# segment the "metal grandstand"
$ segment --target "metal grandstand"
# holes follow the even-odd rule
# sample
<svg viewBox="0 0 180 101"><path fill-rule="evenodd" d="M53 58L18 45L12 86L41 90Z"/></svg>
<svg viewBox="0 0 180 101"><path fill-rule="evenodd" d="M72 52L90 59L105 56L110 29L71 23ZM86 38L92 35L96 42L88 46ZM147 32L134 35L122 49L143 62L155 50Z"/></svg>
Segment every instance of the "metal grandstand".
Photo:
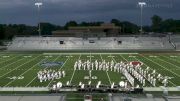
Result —
<svg viewBox="0 0 180 101"><path fill-rule="evenodd" d="M91 37L84 39L85 38L75 37L62 37L44 36L40 37L34 36L18 36L13 39L12 43L8 46L8 50L13 51L40 51L45 50L49 51L50 50L54 51L65 50L171 50L180 49L180 40L179 42L180 36L173 36L170 38L167 36L159 36L141 35L125 35L127 36L111 37Z"/></svg>

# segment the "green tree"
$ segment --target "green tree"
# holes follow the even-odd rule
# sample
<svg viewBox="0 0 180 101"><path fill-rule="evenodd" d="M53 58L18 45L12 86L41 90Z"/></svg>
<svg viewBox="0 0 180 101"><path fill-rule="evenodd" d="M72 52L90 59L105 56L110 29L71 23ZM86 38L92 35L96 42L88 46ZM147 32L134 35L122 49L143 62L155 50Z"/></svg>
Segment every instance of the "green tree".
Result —
<svg viewBox="0 0 180 101"><path fill-rule="evenodd" d="M5 38L5 34L4 31L5 33L4 26L3 25L0 25L0 39L4 39Z"/></svg>
<svg viewBox="0 0 180 101"><path fill-rule="evenodd" d="M116 25L117 26L122 26L122 24L119 20L115 19L112 19L111 22L112 23Z"/></svg>
<svg viewBox="0 0 180 101"><path fill-rule="evenodd" d="M78 25L76 21L70 21L66 23L64 27L66 29L68 29L68 27L73 27Z"/></svg>
<svg viewBox="0 0 180 101"><path fill-rule="evenodd" d="M159 16L155 15L151 18L152 22L152 26L150 27L152 27L152 31L155 32L161 32L161 26L162 18Z"/></svg>
<svg viewBox="0 0 180 101"><path fill-rule="evenodd" d="M134 34L132 33L137 33L139 31L139 27L137 25L127 21L125 21L121 22L122 26L121 25L123 32L123 33Z"/></svg>
<svg viewBox="0 0 180 101"><path fill-rule="evenodd" d="M99 26L103 23L105 22L97 21L99 22L82 22L79 24L77 25L80 26Z"/></svg>
<svg viewBox="0 0 180 101"><path fill-rule="evenodd" d="M41 23L42 36L43 35L52 35L52 31L58 30L63 28L59 26L58 26L48 23Z"/></svg>

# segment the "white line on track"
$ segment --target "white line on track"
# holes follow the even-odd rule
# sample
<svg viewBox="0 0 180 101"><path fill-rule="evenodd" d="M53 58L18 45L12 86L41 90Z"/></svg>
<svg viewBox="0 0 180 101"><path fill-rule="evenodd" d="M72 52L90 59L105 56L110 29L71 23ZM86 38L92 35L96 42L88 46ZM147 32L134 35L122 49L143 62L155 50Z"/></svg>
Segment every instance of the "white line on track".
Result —
<svg viewBox="0 0 180 101"><path fill-rule="evenodd" d="M1 78L13 71L28 63L34 60L40 56L40 55L36 57L32 59L31 59L28 61L22 64L8 72L1 76L0 77Z"/></svg>
<svg viewBox="0 0 180 101"><path fill-rule="evenodd" d="M61 70L69 59L71 57L68 57L64 63L59 70ZM49 87L53 80L52 79L46 87Z"/></svg>
<svg viewBox="0 0 180 101"><path fill-rule="evenodd" d="M70 80L70 86L71 84L73 79L76 71L74 68L74 70ZM81 56L81 53L78 59L79 61L81 57Z"/></svg>
<svg viewBox="0 0 180 101"><path fill-rule="evenodd" d="M19 75L20 76L24 75L26 73L33 68L46 59L48 58L45 58L35 64L30 68L26 70L26 71ZM11 81L4 86L5 87L6 87L13 82L17 80L18 79L15 79Z"/></svg>
<svg viewBox="0 0 180 101"><path fill-rule="evenodd" d="M25 87L29 86L37 77L37 74L28 84L27 83ZM56 57L53 62L57 60L61 55L60 55ZM45 69L48 67L44 68ZM48 56L47 58L49 58Z"/></svg>

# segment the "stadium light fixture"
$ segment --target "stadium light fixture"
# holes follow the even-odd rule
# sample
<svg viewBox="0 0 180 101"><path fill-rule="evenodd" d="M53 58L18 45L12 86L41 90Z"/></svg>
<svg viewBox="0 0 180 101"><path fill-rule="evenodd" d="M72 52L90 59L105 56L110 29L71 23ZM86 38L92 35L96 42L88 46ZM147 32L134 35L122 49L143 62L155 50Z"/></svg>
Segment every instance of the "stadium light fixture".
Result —
<svg viewBox="0 0 180 101"><path fill-rule="evenodd" d="M39 36L41 36L41 31L40 18L40 6L44 5L43 4L42 2L36 2L35 5L36 6L38 7L38 28Z"/></svg>
<svg viewBox="0 0 180 101"><path fill-rule="evenodd" d="M146 2L138 2L139 7L140 5L141 11L141 22L140 20L141 26L141 27L140 31L142 35L143 30L142 27L142 22L143 24L142 19L143 13L142 15L143 11L143 7L146 6Z"/></svg>

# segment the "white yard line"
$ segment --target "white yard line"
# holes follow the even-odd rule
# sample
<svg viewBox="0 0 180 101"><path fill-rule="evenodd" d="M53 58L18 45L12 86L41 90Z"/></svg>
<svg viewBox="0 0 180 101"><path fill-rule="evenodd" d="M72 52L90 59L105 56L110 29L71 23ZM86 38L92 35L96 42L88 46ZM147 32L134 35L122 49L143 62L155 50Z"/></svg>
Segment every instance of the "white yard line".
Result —
<svg viewBox="0 0 180 101"><path fill-rule="evenodd" d="M25 87L29 86L36 78L38 76L35 76L29 83L25 85Z"/></svg>
<svg viewBox="0 0 180 101"><path fill-rule="evenodd" d="M17 57L19 56L15 56L12 58L8 59L4 61L1 61L0 63L2 63L12 60Z"/></svg>
<svg viewBox="0 0 180 101"><path fill-rule="evenodd" d="M74 68L74 70L70 80L70 86L71 84L73 79L76 71ZM81 53L78 59L79 61L81 57L81 56Z"/></svg>
<svg viewBox="0 0 180 101"><path fill-rule="evenodd" d="M167 56L160 55L166 58L177 62L180 63L179 61L174 59Z"/></svg>
<svg viewBox="0 0 180 101"><path fill-rule="evenodd" d="M125 56L120 55L120 57L122 57L126 62L130 62L125 58L123 57Z"/></svg>
<svg viewBox="0 0 180 101"><path fill-rule="evenodd" d="M115 57L111 57L115 62L116 63L118 62L113 58Z"/></svg>
<svg viewBox="0 0 180 101"><path fill-rule="evenodd" d="M165 69L173 74L177 75L176 76L180 77L180 75L168 69L156 62L155 62L152 60L144 56L141 56L152 62L156 64Z"/></svg>
<svg viewBox="0 0 180 101"><path fill-rule="evenodd" d="M152 68L143 62L142 62L146 67L150 67L151 70L154 70ZM176 84L175 84L169 80L170 83L174 86L176 86ZM134 57L135 59L141 62L138 58ZM157 74L159 74L158 72Z"/></svg>
<svg viewBox="0 0 180 101"><path fill-rule="evenodd" d="M110 78L109 74L106 70L106 73L110 84L111 86L112 82ZM102 55L100 53L101 60L103 61Z"/></svg>
<svg viewBox="0 0 180 101"><path fill-rule="evenodd" d="M91 61L91 52L90 54L90 63Z"/></svg>
<svg viewBox="0 0 180 101"><path fill-rule="evenodd" d="M41 62L45 60L46 59L48 58L45 58L35 64L30 68L26 70L26 71L19 75L20 76L24 75L26 73L36 66ZM6 87L13 82L17 80L18 79L15 79L11 81L4 86L5 87Z"/></svg>
<svg viewBox="0 0 180 101"><path fill-rule="evenodd" d="M18 62L19 61L23 60L25 58L22 58L9 64L1 67L0 66L0 70L13 64Z"/></svg>
<svg viewBox="0 0 180 101"><path fill-rule="evenodd" d="M69 59L71 57L69 56L64 63L59 70L61 70ZM53 80L52 79L46 87L49 87Z"/></svg>
<svg viewBox="0 0 180 101"><path fill-rule="evenodd" d="M13 71L28 63L34 60L40 56L40 55L36 57L32 59L31 59L28 61L22 64L8 72L1 76L0 77L1 78Z"/></svg>
<svg viewBox="0 0 180 101"><path fill-rule="evenodd" d="M176 65L166 61L160 58L156 58L164 62L174 66L178 68L180 68L180 67Z"/></svg>
<svg viewBox="0 0 180 101"><path fill-rule="evenodd" d="M29 86L37 77L37 74L28 84L27 83L25 87ZM62 55L58 56L53 60L55 61ZM48 67L44 68L45 69ZM49 58L48 56L47 58Z"/></svg>

